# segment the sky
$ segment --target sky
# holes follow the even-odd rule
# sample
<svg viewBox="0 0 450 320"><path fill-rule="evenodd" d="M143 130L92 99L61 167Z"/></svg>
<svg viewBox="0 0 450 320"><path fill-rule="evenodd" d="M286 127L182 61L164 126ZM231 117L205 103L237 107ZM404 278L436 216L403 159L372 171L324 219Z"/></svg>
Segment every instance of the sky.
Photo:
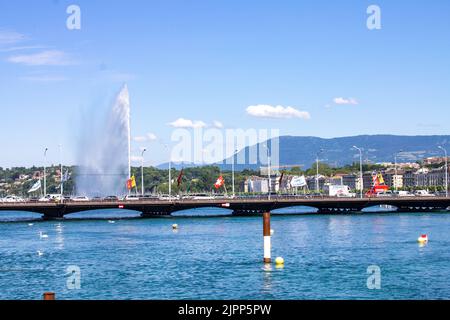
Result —
<svg viewBox="0 0 450 320"><path fill-rule="evenodd" d="M84 119L97 110L108 106L125 82L130 92L132 147L133 159L138 160L141 148L146 148L145 165L153 165L168 161L163 143L171 144L171 136L176 128L233 129L278 129L280 135L335 137L369 134L400 134L411 135L450 134L448 122L450 118L450 2L446 0L383 1L346 0L332 1L174 0L114 0L38 0L0 0L0 167L42 165L44 148L48 148L48 162L60 163L58 144L62 146L63 163L75 165ZM379 6L381 29L368 29L369 5ZM80 8L80 28L68 29L67 22L74 11L66 11L71 4Z"/></svg>

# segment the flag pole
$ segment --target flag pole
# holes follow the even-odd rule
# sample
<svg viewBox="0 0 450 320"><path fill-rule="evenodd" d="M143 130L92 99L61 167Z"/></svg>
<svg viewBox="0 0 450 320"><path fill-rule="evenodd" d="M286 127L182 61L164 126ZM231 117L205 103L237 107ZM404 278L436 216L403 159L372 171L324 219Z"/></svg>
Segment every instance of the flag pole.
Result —
<svg viewBox="0 0 450 320"><path fill-rule="evenodd" d="M60 193L61 191L61 201L59 202L63 203L64 199L63 194L63 178L64 180L63 173L63 168L62 151L62 146L61 144L59 145L60 151L60 162L61 178Z"/></svg>

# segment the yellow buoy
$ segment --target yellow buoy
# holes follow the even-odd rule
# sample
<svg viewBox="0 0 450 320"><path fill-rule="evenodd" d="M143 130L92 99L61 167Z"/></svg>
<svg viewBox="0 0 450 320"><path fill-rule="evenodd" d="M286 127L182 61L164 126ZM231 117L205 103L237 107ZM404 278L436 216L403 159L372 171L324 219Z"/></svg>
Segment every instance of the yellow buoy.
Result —
<svg viewBox="0 0 450 320"><path fill-rule="evenodd" d="M277 257L275 260L276 265L284 265L284 259L281 257Z"/></svg>

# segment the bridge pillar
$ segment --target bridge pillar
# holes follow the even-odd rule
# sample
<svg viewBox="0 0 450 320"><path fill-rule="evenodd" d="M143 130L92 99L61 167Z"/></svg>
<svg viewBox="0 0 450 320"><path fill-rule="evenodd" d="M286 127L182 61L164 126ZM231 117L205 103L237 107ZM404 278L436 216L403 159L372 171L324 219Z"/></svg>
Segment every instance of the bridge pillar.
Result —
<svg viewBox="0 0 450 320"><path fill-rule="evenodd" d="M64 216L66 212L66 206L64 205L59 205L59 206L45 210L42 210L43 218L45 220L60 220L64 219Z"/></svg>
<svg viewBox="0 0 450 320"><path fill-rule="evenodd" d="M263 215L263 231L264 251L264 263L271 263L271 234L270 229L271 231L270 224L270 219L271 215L269 210L269 212L264 212Z"/></svg>

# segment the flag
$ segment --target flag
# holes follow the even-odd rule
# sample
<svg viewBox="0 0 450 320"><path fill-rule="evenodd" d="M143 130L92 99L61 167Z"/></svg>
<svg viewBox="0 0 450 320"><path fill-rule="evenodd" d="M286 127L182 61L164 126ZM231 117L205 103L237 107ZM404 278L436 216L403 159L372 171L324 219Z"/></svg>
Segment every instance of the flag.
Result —
<svg viewBox="0 0 450 320"><path fill-rule="evenodd" d="M182 169L177 179L177 186L179 187L181 185L182 181L183 173L183 169Z"/></svg>
<svg viewBox="0 0 450 320"><path fill-rule="evenodd" d="M292 188L293 187L303 187L307 185L307 184L305 176L294 176L291 180L290 184Z"/></svg>
<svg viewBox="0 0 450 320"><path fill-rule="evenodd" d="M378 174L375 172L372 173L373 185L375 186L379 185Z"/></svg>
<svg viewBox="0 0 450 320"><path fill-rule="evenodd" d="M128 178L126 185L128 190L132 190L131 189L136 187L136 182L134 174L129 180Z"/></svg>
<svg viewBox="0 0 450 320"><path fill-rule="evenodd" d="M279 180L279 185L280 187L284 176L284 172L282 172Z"/></svg>
<svg viewBox="0 0 450 320"><path fill-rule="evenodd" d="M215 184L214 185L215 188L218 189L222 186L223 186L225 182L223 178L223 176L220 176L217 180Z"/></svg>
<svg viewBox="0 0 450 320"><path fill-rule="evenodd" d="M379 184L384 185L385 183L384 179L381 173L379 173L378 176L378 180Z"/></svg>
<svg viewBox="0 0 450 320"><path fill-rule="evenodd" d="M28 192L29 193L35 192L36 191L40 189L41 187L41 180L40 180L36 182L31 188Z"/></svg>

